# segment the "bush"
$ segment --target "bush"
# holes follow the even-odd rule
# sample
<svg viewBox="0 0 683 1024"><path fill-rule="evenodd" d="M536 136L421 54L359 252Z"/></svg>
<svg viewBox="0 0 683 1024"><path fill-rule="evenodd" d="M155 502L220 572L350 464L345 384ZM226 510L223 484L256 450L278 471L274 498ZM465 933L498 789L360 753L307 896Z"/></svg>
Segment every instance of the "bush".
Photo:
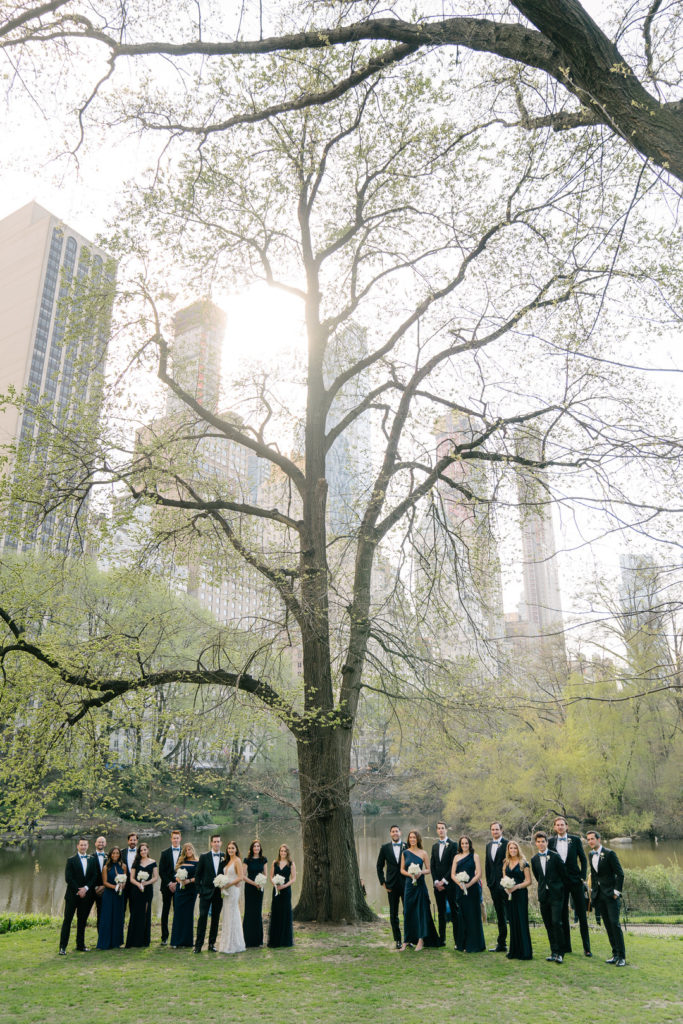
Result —
<svg viewBox="0 0 683 1024"><path fill-rule="evenodd" d="M667 866L655 865L640 869L625 869L624 900L629 913L643 913L678 914L683 913L683 871L676 865Z"/></svg>
<svg viewBox="0 0 683 1024"><path fill-rule="evenodd" d="M33 914L0 914L0 934L6 934L10 932L16 932L38 927L42 927L53 924L53 920L49 915Z"/></svg>

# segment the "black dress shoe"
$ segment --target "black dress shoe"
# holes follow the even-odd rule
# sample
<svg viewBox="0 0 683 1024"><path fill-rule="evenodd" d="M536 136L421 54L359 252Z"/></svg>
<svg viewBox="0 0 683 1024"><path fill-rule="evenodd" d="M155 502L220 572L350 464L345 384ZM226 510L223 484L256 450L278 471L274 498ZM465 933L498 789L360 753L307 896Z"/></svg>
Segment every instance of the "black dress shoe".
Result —
<svg viewBox="0 0 683 1024"><path fill-rule="evenodd" d="M546 962L553 962L556 960L556 956L552 954L546 957Z"/></svg>
<svg viewBox="0 0 683 1024"><path fill-rule="evenodd" d="M497 946L495 947L491 947L490 946L489 951L496 952L507 952L507 947L505 946Z"/></svg>
<svg viewBox="0 0 683 1024"><path fill-rule="evenodd" d="M398 939L395 943L395 948L399 950L402 948L402 942L399 940Z"/></svg>
<svg viewBox="0 0 683 1024"><path fill-rule="evenodd" d="M77 951L82 952L89 952L91 948L83 946L85 947L77 947Z"/></svg>
<svg viewBox="0 0 683 1024"><path fill-rule="evenodd" d="M561 964L563 963L563 955L557 955L554 959L556 963Z"/></svg>
<svg viewBox="0 0 683 1024"><path fill-rule="evenodd" d="M66 956L67 954L67 952L65 948L60 948L59 951L58 955L62 956Z"/></svg>
<svg viewBox="0 0 683 1024"><path fill-rule="evenodd" d="M590 958L591 958L593 954L592 953L590 950L584 950L584 956Z"/></svg>
<svg viewBox="0 0 683 1024"><path fill-rule="evenodd" d="M208 951L216 953L218 951L215 945L209 945L208 947Z"/></svg>
<svg viewBox="0 0 683 1024"><path fill-rule="evenodd" d="M193 948L193 953L195 954L199 954L201 953L201 949L197 948Z"/></svg>
<svg viewBox="0 0 683 1024"><path fill-rule="evenodd" d="M612 957L606 960L605 963L610 964L616 964L618 960L618 957L614 956L612 956Z"/></svg>
<svg viewBox="0 0 683 1024"><path fill-rule="evenodd" d="M624 958L620 958L615 961L615 966L617 966L621 967L626 966L626 962Z"/></svg>
<svg viewBox="0 0 683 1024"><path fill-rule="evenodd" d="M161 946L166 946L168 943L167 939L162 939L160 943Z"/></svg>

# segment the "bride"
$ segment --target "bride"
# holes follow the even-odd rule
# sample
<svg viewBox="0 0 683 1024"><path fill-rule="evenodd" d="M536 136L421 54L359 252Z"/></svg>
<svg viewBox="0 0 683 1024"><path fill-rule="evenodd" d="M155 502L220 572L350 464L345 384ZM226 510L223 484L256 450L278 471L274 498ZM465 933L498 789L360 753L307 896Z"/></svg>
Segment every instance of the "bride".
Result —
<svg viewBox="0 0 683 1024"><path fill-rule="evenodd" d="M221 918L222 929L218 948L219 952L228 954L241 952L246 950L243 934L239 905L240 886L242 881L242 863L239 857L239 851L236 843L231 841L227 847L227 855L228 859L224 867L223 872L227 879L227 883L222 887L223 907Z"/></svg>

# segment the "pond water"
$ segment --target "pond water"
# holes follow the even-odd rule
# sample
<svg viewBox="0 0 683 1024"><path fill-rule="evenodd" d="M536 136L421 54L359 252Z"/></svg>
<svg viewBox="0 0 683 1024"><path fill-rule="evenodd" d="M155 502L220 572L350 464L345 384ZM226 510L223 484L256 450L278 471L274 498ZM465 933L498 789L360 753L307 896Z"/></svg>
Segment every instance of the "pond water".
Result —
<svg viewBox="0 0 683 1024"><path fill-rule="evenodd" d="M60 916L63 910L65 861L75 850L75 841L70 840L39 840L24 848L6 847L0 849L0 911L43 913ZM361 876L365 884L369 903L375 910L384 909L385 899L377 879L375 866L380 844L388 840L388 830L394 819L387 816L356 818L356 840ZM634 868L658 864L683 863L683 840L670 840L654 844L648 841L637 841L631 844L614 846L624 867ZM259 830L265 852L271 862L281 842L288 843L298 868L302 863L302 850L297 821L262 824ZM256 832L255 827L247 825L230 826L218 828L223 838L223 850L230 839L235 840L244 856ZM405 839L411 827L416 827L421 831L425 848L429 849L435 838L435 822L406 823L399 821ZM211 831L185 832L182 840L192 842L200 853L208 849ZM148 839L153 858L158 860L161 850L170 845L168 834ZM126 831L107 836L108 848L114 845L126 846ZM473 837L475 847L482 855L488 836ZM155 891L155 914L160 915L160 896ZM90 853L94 850L94 835L90 839ZM294 900L298 894L299 884L294 885ZM530 846L522 844L527 855L531 853ZM265 905L269 910L268 894Z"/></svg>

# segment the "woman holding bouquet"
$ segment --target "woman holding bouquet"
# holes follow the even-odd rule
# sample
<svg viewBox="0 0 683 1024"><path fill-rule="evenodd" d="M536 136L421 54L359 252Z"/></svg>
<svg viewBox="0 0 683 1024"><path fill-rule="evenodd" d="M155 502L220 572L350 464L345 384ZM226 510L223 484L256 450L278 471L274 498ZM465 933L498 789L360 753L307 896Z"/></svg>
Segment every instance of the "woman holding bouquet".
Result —
<svg viewBox="0 0 683 1024"><path fill-rule="evenodd" d="M172 948L187 947L194 947L193 935L194 915L194 909L197 896L195 881L198 859L195 849L190 842L183 845L176 867L175 879L178 883L174 895L174 913L170 944Z"/></svg>
<svg viewBox="0 0 683 1024"><path fill-rule="evenodd" d="M292 860L289 848L285 843L279 847L278 856L271 868L270 880L273 885L273 891L271 907L269 933L267 946L271 948L293 946L293 932L291 894L291 887L296 878L296 866Z"/></svg>
<svg viewBox="0 0 683 1024"><path fill-rule="evenodd" d="M158 871L156 862L149 856L149 845L143 841L139 846L131 869L130 886L130 912L129 923L126 941L126 948L143 947L149 947L151 939L151 909L154 883L158 880Z"/></svg>
<svg viewBox="0 0 683 1024"><path fill-rule="evenodd" d="M97 949L101 950L116 949L123 945L124 937L124 906L123 887L127 882L127 869L122 861L120 847L114 846L110 851L102 871L102 883L104 887L98 933ZM124 881L116 881L117 877Z"/></svg>
<svg viewBox="0 0 683 1024"><path fill-rule="evenodd" d="M458 922L456 936L456 949L465 952L483 952L486 948L480 910L480 890L481 868L479 857L476 853L470 838L464 834L458 841L458 851L453 860L451 875L452 880L455 884L458 904Z"/></svg>
<svg viewBox="0 0 683 1024"><path fill-rule="evenodd" d="M260 842L257 838L251 843L248 854L243 862L244 900L243 933L246 947L260 947L263 943L263 926L262 917L263 887L267 878L267 860L263 852ZM260 883L255 880L260 876L264 878Z"/></svg>
<svg viewBox="0 0 683 1024"><path fill-rule="evenodd" d="M422 847L422 839L418 830L412 830L408 835L406 848L401 855L400 872L405 877L404 904L404 940L401 950L405 950L408 945L414 945L417 952L425 946L439 946L439 938L431 914L429 897L424 876L430 872L429 857Z"/></svg>
<svg viewBox="0 0 683 1024"><path fill-rule="evenodd" d="M221 915L221 934L218 948L219 952L228 954L242 952L246 950L239 910L239 901L240 889L243 879L243 867L240 859L238 846L234 841L230 841L227 846L227 859L223 870L223 874L226 880L221 887L221 891L223 898L223 907Z"/></svg>
<svg viewBox="0 0 683 1024"><path fill-rule="evenodd" d="M533 957L528 918L528 889L531 883L530 866L523 857L516 841L509 839L503 863L503 877L513 881L513 886L507 883L503 886L509 895L509 926L510 932L508 958L513 959L529 960Z"/></svg>

